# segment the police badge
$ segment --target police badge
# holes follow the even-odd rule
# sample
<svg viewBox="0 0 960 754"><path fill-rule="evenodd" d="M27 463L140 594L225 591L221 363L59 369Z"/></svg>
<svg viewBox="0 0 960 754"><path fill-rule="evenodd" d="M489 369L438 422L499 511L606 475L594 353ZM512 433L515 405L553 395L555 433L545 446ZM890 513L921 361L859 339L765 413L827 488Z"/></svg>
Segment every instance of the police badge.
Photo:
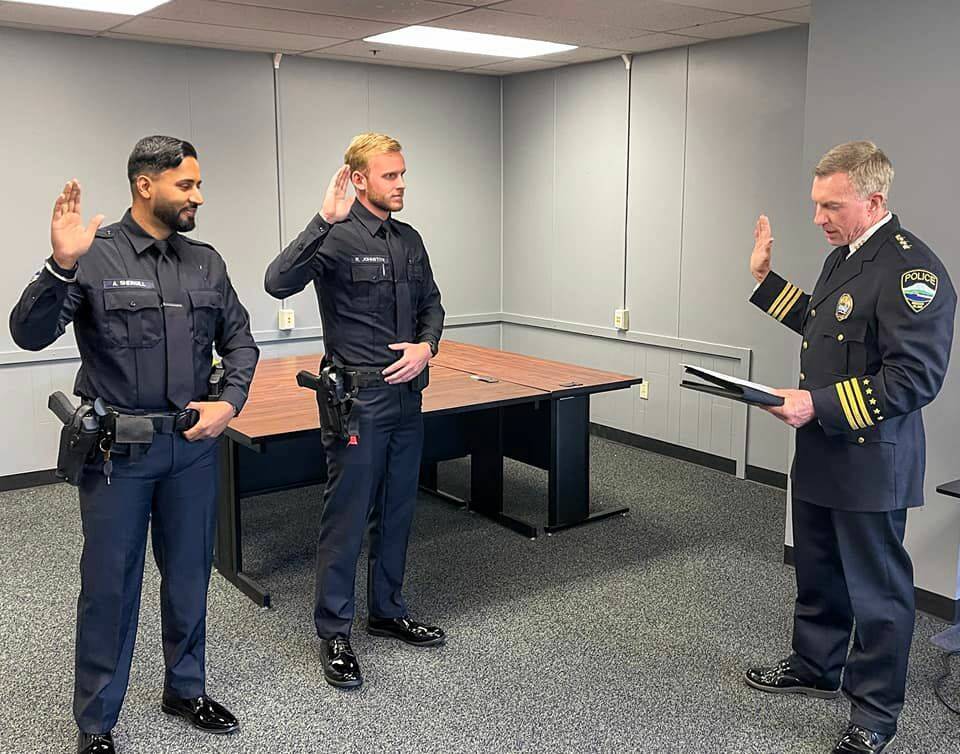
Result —
<svg viewBox="0 0 960 754"><path fill-rule="evenodd" d="M901 277L901 289L903 297L913 311L919 313L924 309L934 300L938 287L938 277L931 272L921 269L915 269L904 273Z"/></svg>
<svg viewBox="0 0 960 754"><path fill-rule="evenodd" d="M838 300L835 313L837 320L842 322L849 317L853 310L854 304L852 296L848 293L843 293Z"/></svg>

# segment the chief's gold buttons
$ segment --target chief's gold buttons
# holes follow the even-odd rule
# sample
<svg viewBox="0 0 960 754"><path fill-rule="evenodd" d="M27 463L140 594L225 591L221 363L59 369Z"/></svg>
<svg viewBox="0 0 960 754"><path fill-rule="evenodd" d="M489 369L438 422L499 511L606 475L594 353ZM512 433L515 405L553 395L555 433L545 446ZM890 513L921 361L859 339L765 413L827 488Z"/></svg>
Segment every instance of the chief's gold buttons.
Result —
<svg viewBox="0 0 960 754"><path fill-rule="evenodd" d="M801 381L805 380L805 375L802 371L800 374L800 379Z"/></svg>
<svg viewBox="0 0 960 754"><path fill-rule="evenodd" d="M816 315L816 311L815 309L811 309L810 314L811 317L815 317Z"/></svg>
<svg viewBox="0 0 960 754"><path fill-rule="evenodd" d="M805 351L807 349L809 345L808 341L803 341L802 347Z"/></svg>
<svg viewBox="0 0 960 754"><path fill-rule="evenodd" d="M858 443L860 444L864 444L865 442L865 441L864 437L860 436L859 438L858 436Z"/></svg>
<svg viewBox="0 0 960 754"><path fill-rule="evenodd" d="M837 339L838 341L842 341L844 340L844 336L841 332L840 334L838 334Z"/></svg>

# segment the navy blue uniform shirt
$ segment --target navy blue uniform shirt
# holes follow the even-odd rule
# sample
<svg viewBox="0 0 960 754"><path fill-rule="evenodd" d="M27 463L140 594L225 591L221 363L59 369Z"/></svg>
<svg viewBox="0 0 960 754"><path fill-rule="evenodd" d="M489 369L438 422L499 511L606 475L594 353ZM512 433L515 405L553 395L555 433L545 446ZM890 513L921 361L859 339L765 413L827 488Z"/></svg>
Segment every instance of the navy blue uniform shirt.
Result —
<svg viewBox="0 0 960 754"><path fill-rule="evenodd" d="M165 411L183 407L170 405L166 397L167 360L162 302L157 275L157 252L154 238L138 225L128 210L120 222L98 229L93 244L71 272L58 267L51 257L25 290L10 316L12 338L22 348L35 351L52 344L72 321L82 362L75 383L75 394L86 399L103 398L109 405L128 410ZM225 263L212 246L174 232L168 240L188 307L192 336L189 342L176 344L176 352L193 361L193 400L205 400L212 363L212 349L215 345L225 370L222 398L240 411L246 400L259 353L250 331L248 312L240 302L228 276Z"/></svg>
<svg viewBox="0 0 960 754"><path fill-rule="evenodd" d="M443 328L444 314L441 298L421 236L413 227L392 218L382 221L356 200L347 218L333 225L328 224L318 213L306 228L268 267L265 277L265 290L276 298L284 298L302 291L310 282L314 283L322 317L325 351L346 366L385 367L402 355L389 349L387 345L401 342L428 343L436 355Z"/></svg>

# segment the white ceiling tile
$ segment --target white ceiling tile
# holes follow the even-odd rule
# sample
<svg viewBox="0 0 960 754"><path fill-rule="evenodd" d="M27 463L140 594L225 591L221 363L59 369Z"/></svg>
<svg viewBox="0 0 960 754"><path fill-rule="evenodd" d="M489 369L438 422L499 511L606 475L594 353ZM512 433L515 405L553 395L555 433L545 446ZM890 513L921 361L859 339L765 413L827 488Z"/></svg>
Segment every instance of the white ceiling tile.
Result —
<svg viewBox="0 0 960 754"><path fill-rule="evenodd" d="M769 11L779 11L797 6L803 3L796 0L662 0L672 4L694 6L733 13L742 14L758 14L769 15Z"/></svg>
<svg viewBox="0 0 960 754"><path fill-rule="evenodd" d="M254 44L244 45L237 43L224 44L215 42L168 39L158 37L124 34L113 32L107 32L98 36L113 39L174 46L197 47L235 51L273 53L277 52L276 48L258 46ZM296 51L289 51L279 50L291 54L300 54Z"/></svg>
<svg viewBox="0 0 960 754"><path fill-rule="evenodd" d="M213 0L174 0L147 14L151 17L180 21L203 23L347 39L354 39L400 28L398 24L386 24L372 21L246 5L239 5L229 2L217 2Z"/></svg>
<svg viewBox="0 0 960 754"><path fill-rule="evenodd" d="M214 43L220 45L236 45L240 48L272 49L281 52L296 52L328 47L343 41L339 39L311 35L248 29L207 24L192 23L145 17L139 17L114 29L116 33L184 42Z"/></svg>
<svg viewBox="0 0 960 754"><path fill-rule="evenodd" d="M766 17L789 22L807 24L811 22L811 6L808 5L777 12L762 14Z"/></svg>
<svg viewBox="0 0 960 754"><path fill-rule="evenodd" d="M552 18L487 9L479 9L429 23L428 25L459 30L527 38L576 45L600 45L640 33L620 26L604 26L571 19Z"/></svg>
<svg viewBox="0 0 960 754"><path fill-rule="evenodd" d="M490 73L503 75L528 72L560 67L569 64L556 61L550 62L545 59L517 59L499 63L495 63L462 70L471 73Z"/></svg>
<svg viewBox="0 0 960 754"><path fill-rule="evenodd" d="M386 23L415 24L464 11L466 7L428 0L230 0L240 4L307 12L378 21Z"/></svg>
<svg viewBox="0 0 960 754"><path fill-rule="evenodd" d="M588 62L618 57L623 51L618 49L604 49L584 47L580 47L574 50L543 56L535 59L546 61L550 60L559 61L565 64Z"/></svg>
<svg viewBox="0 0 960 754"><path fill-rule="evenodd" d="M336 45L325 50L325 54L351 56L361 58L369 62L385 61L402 63L404 62L460 68L469 67L502 61L503 57L470 54L369 42L358 40ZM377 54L373 55L372 50L377 50Z"/></svg>
<svg viewBox="0 0 960 754"><path fill-rule="evenodd" d="M714 23L683 29L682 33L707 39L717 39L747 35L794 27L794 24L778 21L760 17L750 16L727 21Z"/></svg>
<svg viewBox="0 0 960 754"><path fill-rule="evenodd" d="M605 0L601 3L594 0L553 0L549 3L542 0L509 0L495 8L499 10L551 17L581 20L589 23L652 31L668 31L685 27L733 18L733 14L712 10L668 3L661 0Z"/></svg>
<svg viewBox="0 0 960 754"><path fill-rule="evenodd" d="M321 51L317 52L307 53L300 57L308 58L346 62L361 64L368 64L398 67L448 71L457 71L461 69L457 66L440 65L393 60L389 60L381 58L377 59L369 59L361 57L349 55L334 55Z"/></svg>
<svg viewBox="0 0 960 754"><path fill-rule="evenodd" d="M631 39L618 40L616 44L622 50L635 53L641 53L690 45L704 42L702 38L666 33L654 33Z"/></svg>
<svg viewBox="0 0 960 754"><path fill-rule="evenodd" d="M503 0L434 0L438 3L460 6L481 7L489 5L495 5Z"/></svg>
<svg viewBox="0 0 960 754"><path fill-rule="evenodd" d="M0 24L34 25L49 28L82 31L103 31L131 18L132 16L84 11L35 5L27 5L16 3L7 3L0 6Z"/></svg>

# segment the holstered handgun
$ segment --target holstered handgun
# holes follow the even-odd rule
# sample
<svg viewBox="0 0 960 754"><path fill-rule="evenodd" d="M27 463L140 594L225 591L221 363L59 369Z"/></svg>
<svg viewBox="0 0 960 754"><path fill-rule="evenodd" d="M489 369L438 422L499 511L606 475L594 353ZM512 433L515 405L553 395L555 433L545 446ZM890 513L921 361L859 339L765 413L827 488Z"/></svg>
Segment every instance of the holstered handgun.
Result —
<svg viewBox="0 0 960 754"><path fill-rule="evenodd" d="M85 462L91 460L98 448L102 430L101 423L102 417L98 415L93 404L82 403L77 408L62 391L58 391L49 396L48 406L64 425L61 431L56 471L57 477L75 486L79 486Z"/></svg>
<svg viewBox="0 0 960 754"><path fill-rule="evenodd" d="M346 371L333 364L328 364L322 368L320 375L301 370L297 375L298 385L315 391L320 417L321 430L325 438L330 437L341 439L353 445L359 444L358 423L352 413L358 390Z"/></svg>

